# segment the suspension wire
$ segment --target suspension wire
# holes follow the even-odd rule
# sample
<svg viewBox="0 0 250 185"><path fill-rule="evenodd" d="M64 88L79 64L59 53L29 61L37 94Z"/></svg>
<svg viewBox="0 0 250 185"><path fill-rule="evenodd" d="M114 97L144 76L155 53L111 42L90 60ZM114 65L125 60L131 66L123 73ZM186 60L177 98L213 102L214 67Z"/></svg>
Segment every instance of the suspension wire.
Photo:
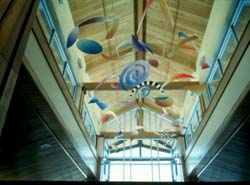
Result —
<svg viewBox="0 0 250 185"><path fill-rule="evenodd" d="M128 131L127 130L127 126L126 117L126 112L124 115L124 120L123 118L124 122L124 132Z"/></svg>
<svg viewBox="0 0 250 185"><path fill-rule="evenodd" d="M172 39L170 48L170 52L173 48L174 40L176 28L177 23L178 11L179 13L180 0L178 0L176 10L175 20L174 23L175 21L172 34ZM166 81L169 77L169 70L171 61L170 63L170 60L167 64L167 72Z"/></svg>
<svg viewBox="0 0 250 185"><path fill-rule="evenodd" d="M111 64L112 70L112 74L117 76L115 73L116 73L115 70L116 68L117 70L117 65L119 65L118 67L120 68L120 63L115 62L111 62L112 66ZM116 17L117 13L116 12L115 6L113 0L111 1L112 7L113 17ZM112 38L112 39L116 45L118 43L117 40L117 34L115 34ZM118 95L119 94L115 93L116 98L118 99ZM112 81L115 82L115 79L117 78L112 78ZM118 53L117 51L117 56L119 56ZM109 44L109 48L110 50L110 46ZM111 55L111 52L110 53Z"/></svg>
<svg viewBox="0 0 250 185"><path fill-rule="evenodd" d="M132 115L131 117L132 111L129 112L130 124L130 132L132 132Z"/></svg>
<svg viewBox="0 0 250 185"><path fill-rule="evenodd" d="M155 118L155 131L158 132L157 120L157 116L155 112L154 114Z"/></svg>
<svg viewBox="0 0 250 185"><path fill-rule="evenodd" d="M149 124L150 128L150 131L152 131L152 126L151 119L151 115L152 115L150 111L147 110L149 118L149 122L150 126Z"/></svg>

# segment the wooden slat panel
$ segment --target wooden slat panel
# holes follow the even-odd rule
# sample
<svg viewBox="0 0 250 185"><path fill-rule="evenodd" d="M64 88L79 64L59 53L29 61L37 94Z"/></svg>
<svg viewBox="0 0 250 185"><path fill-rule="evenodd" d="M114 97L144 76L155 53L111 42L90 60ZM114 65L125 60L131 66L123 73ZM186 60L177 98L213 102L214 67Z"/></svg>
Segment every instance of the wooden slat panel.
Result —
<svg viewBox="0 0 250 185"><path fill-rule="evenodd" d="M19 83L17 85L19 92L19 94L23 96L27 103L31 108L36 116L40 119L41 119L42 123L47 125L46 126L50 131L54 133L55 137L59 140L60 143L70 156L76 162L79 167L84 173L90 177L93 177L93 175L89 168L84 162L83 160L78 153L74 145L71 141L70 137L67 133L67 132L53 112L52 109L44 98L33 80L25 68L22 68L21 71L19 79Z"/></svg>
<svg viewBox="0 0 250 185"><path fill-rule="evenodd" d="M249 139L250 141L250 117L248 113L250 97L250 92L240 107L236 112L230 121L230 128L226 130L222 137L226 138L230 137L234 135L232 138L225 146L215 157L215 158L208 166L199 176L199 180L204 181L246 181L250 181L250 163L248 158L250 150ZM226 139L220 139L218 142L219 145L223 145ZM240 129L240 127L243 122L244 124ZM236 130L237 133L235 135L233 134Z"/></svg>
<svg viewBox="0 0 250 185"><path fill-rule="evenodd" d="M30 180L73 181L80 181L84 180L84 177L64 152L53 137L44 126L39 117L34 112L27 102L27 99L32 98L27 95L25 98L20 93L20 85L24 83L27 88L26 91L30 91L30 93L36 100L41 105L48 111L47 115L50 116L51 110L47 109L44 103L44 100L39 97L42 95L37 95L34 91L31 84L25 82L25 78L20 78L17 82L18 86L15 90L1 138L0 143L1 152L0 153L0 180ZM26 92L22 91L22 94ZM23 74L21 70L21 75Z"/></svg>

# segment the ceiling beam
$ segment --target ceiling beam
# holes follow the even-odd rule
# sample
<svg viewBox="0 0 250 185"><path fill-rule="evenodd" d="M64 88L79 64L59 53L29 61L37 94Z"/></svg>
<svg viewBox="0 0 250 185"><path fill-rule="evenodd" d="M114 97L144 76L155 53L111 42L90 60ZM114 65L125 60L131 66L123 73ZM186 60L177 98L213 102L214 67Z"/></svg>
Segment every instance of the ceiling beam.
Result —
<svg viewBox="0 0 250 185"><path fill-rule="evenodd" d="M84 91L101 91L105 90L114 91L120 91L123 89L117 88L113 88L112 89L111 84L115 82L107 82L102 85L102 86L97 89L95 89L99 82L85 82L82 86ZM197 81L182 81L180 82L171 82L164 87L164 90L186 90L185 87L190 86L197 85L201 83ZM125 82L125 86L130 90L132 90L133 87L131 87L127 86ZM159 90L154 87L151 87L151 90ZM165 82L156 82L159 84L163 84Z"/></svg>
<svg viewBox="0 0 250 185"><path fill-rule="evenodd" d="M145 9L147 1L145 0L141 0L137 1L138 0L134 1L134 34L136 38L140 41L143 41L145 44L146 38L146 15L145 15L143 22L142 28L137 35L137 32L136 34L138 27L139 23L142 17L144 9ZM135 52L135 60L145 60L145 52Z"/></svg>
<svg viewBox="0 0 250 185"><path fill-rule="evenodd" d="M162 138L159 134L163 134L163 132L158 132L160 133L158 134L154 133L156 132L149 132L141 131L143 132L139 132L138 135L134 136L131 132L123 132L123 135L125 139L128 138ZM101 136L105 138L113 138L117 136L118 134L118 132L101 132L101 133L100 137ZM177 135L175 136L182 137L184 136L178 132L168 132L168 134L172 135L176 134Z"/></svg>

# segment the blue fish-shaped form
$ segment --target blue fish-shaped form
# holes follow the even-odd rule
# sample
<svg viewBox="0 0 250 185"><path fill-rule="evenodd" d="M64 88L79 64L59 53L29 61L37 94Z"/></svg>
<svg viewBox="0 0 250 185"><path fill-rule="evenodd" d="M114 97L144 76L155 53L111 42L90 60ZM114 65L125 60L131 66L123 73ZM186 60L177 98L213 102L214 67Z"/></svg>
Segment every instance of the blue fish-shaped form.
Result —
<svg viewBox="0 0 250 185"><path fill-rule="evenodd" d="M96 103L99 107L99 108L103 110L108 107L108 104L101 102L95 97L94 97L88 102L91 103Z"/></svg>
<svg viewBox="0 0 250 185"><path fill-rule="evenodd" d="M103 47L97 42L93 40L87 39L82 39L78 41L77 44L78 49L83 52L89 54L97 54L102 52L103 51Z"/></svg>
<svg viewBox="0 0 250 185"><path fill-rule="evenodd" d="M115 138L116 139L123 137L123 135L122 131L119 131L119 132Z"/></svg>
<svg viewBox="0 0 250 185"><path fill-rule="evenodd" d="M80 31L78 26L76 26L70 33L67 38L67 43L66 44L67 48L71 47L75 42L77 39L79 34L79 30Z"/></svg>
<svg viewBox="0 0 250 185"><path fill-rule="evenodd" d="M184 121L180 118L178 118L172 121L173 126L174 125L182 122Z"/></svg>
<svg viewBox="0 0 250 185"><path fill-rule="evenodd" d="M142 52L146 52L146 49L138 42L137 38L133 35L132 36L132 43L135 51Z"/></svg>
<svg viewBox="0 0 250 185"><path fill-rule="evenodd" d="M162 96L164 97L158 97L154 98L155 100L160 101L164 101L169 97L166 96Z"/></svg>
<svg viewBox="0 0 250 185"><path fill-rule="evenodd" d="M120 43L116 48L117 49L118 49L124 46L133 44L132 41L132 39L128 39L130 40L126 40ZM139 41L137 40L142 47L145 47L143 48L149 51L153 54L153 52L149 45L148 45L145 43L141 41Z"/></svg>

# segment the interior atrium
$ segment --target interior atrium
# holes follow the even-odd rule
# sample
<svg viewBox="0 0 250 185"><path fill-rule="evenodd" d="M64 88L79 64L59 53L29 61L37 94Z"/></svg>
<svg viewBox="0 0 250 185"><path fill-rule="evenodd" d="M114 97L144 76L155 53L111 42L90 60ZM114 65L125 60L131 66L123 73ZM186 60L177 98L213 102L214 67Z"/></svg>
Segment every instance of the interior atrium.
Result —
<svg viewBox="0 0 250 185"><path fill-rule="evenodd" d="M201 182L250 181L249 143L250 123L250 46L250 0L24 0L0 0L0 181L68 181L129 182Z"/></svg>

